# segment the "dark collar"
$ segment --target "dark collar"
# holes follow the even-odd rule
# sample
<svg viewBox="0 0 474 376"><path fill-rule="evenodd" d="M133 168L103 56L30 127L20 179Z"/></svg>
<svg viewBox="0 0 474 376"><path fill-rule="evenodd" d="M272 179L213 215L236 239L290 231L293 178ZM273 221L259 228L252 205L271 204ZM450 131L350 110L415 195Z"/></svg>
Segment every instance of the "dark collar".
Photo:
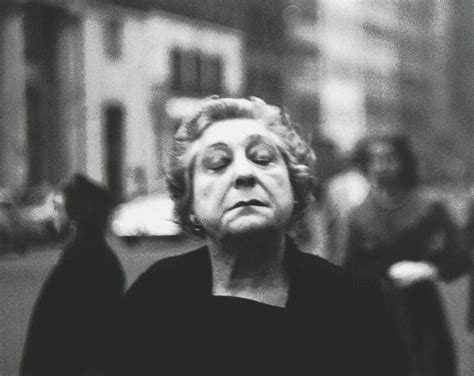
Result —
<svg viewBox="0 0 474 376"><path fill-rule="evenodd" d="M311 309L316 296L323 291L324 284L320 282L320 276L317 271L318 259L317 257L304 253L298 250L291 238L287 237L284 262L289 274L290 282L290 286L288 302L286 308L290 310L304 308ZM188 258L190 269L187 271L192 283L186 285L191 288L194 296L212 296L212 275L210 255L207 246L204 246L184 256Z"/></svg>

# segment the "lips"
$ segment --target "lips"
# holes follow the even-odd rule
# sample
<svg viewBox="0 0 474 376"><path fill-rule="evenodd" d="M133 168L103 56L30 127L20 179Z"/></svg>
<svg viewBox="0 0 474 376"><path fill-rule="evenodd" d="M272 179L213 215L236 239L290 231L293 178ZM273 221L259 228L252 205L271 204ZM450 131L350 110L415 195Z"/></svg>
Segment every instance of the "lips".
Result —
<svg viewBox="0 0 474 376"><path fill-rule="evenodd" d="M265 207L269 206L268 205L261 201L256 199L250 199L252 200L240 201L238 202L230 208L231 210L234 209L241 207L256 206Z"/></svg>

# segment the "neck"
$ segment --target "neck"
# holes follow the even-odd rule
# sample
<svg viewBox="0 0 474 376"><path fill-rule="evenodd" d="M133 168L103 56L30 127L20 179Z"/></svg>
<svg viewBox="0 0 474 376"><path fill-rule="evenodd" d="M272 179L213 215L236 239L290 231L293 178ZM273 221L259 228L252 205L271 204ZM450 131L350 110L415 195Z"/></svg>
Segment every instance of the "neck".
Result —
<svg viewBox="0 0 474 376"><path fill-rule="evenodd" d="M105 241L105 230L98 228L97 228L90 226L77 226L73 237L77 240L79 240L87 242L93 242L95 243Z"/></svg>
<svg viewBox="0 0 474 376"><path fill-rule="evenodd" d="M288 292L288 278L283 262L285 250L285 237L283 233L277 235L273 234L259 234L252 236L238 237L221 241L208 239L210 253L213 272L213 294L243 297L273 305L282 306L286 304Z"/></svg>

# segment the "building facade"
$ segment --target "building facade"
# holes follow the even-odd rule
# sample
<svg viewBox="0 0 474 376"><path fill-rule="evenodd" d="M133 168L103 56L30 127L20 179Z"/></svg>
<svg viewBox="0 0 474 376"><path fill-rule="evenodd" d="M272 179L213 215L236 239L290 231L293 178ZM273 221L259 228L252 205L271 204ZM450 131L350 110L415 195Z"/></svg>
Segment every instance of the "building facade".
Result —
<svg viewBox="0 0 474 376"><path fill-rule="evenodd" d="M474 9L470 1L363 1L355 0L333 1L314 1L292 0L291 6L308 11L308 3L316 4L317 16L310 26L298 20L294 29L301 40L313 45L318 52L316 82L320 104L319 132L333 141L343 154L350 151L357 140L369 133L381 130L402 131L410 135L420 161L422 180L427 183L451 182L469 179L472 169L472 119L469 100L472 96L472 70L470 66L472 51L472 35L470 21Z"/></svg>
<svg viewBox="0 0 474 376"><path fill-rule="evenodd" d="M180 117L196 106L197 100L210 94L261 96L268 102L287 107L315 147L323 168L318 174L326 175L333 161L326 152L349 153L356 141L367 133L384 129L403 129L411 135L421 158L426 180L457 179L471 172L468 140L472 135L469 55L472 49L467 33L472 6L462 1L395 2L391 1L246 0L235 2L220 0L104 0L100 1L11 0L0 3L0 186L19 191L40 185L54 185L78 170L108 185L118 198L127 198L140 193L165 190L164 177L171 136Z"/></svg>
<svg viewBox="0 0 474 376"><path fill-rule="evenodd" d="M321 82L320 87L322 122L321 121L322 132L334 141L343 154L350 152L356 142L366 134L378 129L390 129L399 126L397 114L398 86L396 80L398 58L395 35L397 21L394 2L351 1L320 2L320 22L315 35L316 43L320 46L321 56Z"/></svg>
<svg viewBox="0 0 474 376"><path fill-rule="evenodd" d="M2 9L2 55L8 58L2 66L2 115L1 119L2 149L0 176L2 186L17 191L40 185L54 185L75 172L83 172L95 179L108 185L117 198L124 199L139 193L164 190L165 164L176 123L196 104L198 99L211 94L237 95L241 93L244 71L242 38L239 31L219 24L191 19L156 9L146 10L99 2L61 4L21 2L9 4Z"/></svg>
<svg viewBox="0 0 474 376"><path fill-rule="evenodd" d="M451 146L451 150L458 151L458 170L463 172L467 183L472 185L474 181L474 153L471 148L474 143L474 70L473 64L474 58L474 32L472 26L472 20L474 16L474 4L468 0L451 0L449 9L447 27L449 31L447 57L449 61L447 65L448 83L449 81L448 104L450 115L448 123L450 129L454 129L456 136L456 142L448 143L447 147Z"/></svg>

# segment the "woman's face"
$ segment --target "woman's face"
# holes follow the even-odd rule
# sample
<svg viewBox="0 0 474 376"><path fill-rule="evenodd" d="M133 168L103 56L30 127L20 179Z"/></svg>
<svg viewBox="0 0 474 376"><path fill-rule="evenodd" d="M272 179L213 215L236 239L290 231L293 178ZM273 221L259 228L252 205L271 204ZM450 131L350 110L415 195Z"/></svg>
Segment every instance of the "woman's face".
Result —
<svg viewBox="0 0 474 376"><path fill-rule="evenodd" d="M369 151L370 159L368 167L368 171L370 179L376 182L380 185L384 185L396 183L400 175L401 166L401 162L396 152L394 147L391 143L382 141L377 141L370 146Z"/></svg>
<svg viewBox="0 0 474 376"><path fill-rule="evenodd" d="M287 167L277 145L281 143L278 137L267 129L263 124L251 119L231 119L217 122L206 129L190 150L190 158L194 158L193 193L192 209L208 235L218 239L230 236L257 233L261 231L284 230L288 224L294 207L294 198Z"/></svg>

